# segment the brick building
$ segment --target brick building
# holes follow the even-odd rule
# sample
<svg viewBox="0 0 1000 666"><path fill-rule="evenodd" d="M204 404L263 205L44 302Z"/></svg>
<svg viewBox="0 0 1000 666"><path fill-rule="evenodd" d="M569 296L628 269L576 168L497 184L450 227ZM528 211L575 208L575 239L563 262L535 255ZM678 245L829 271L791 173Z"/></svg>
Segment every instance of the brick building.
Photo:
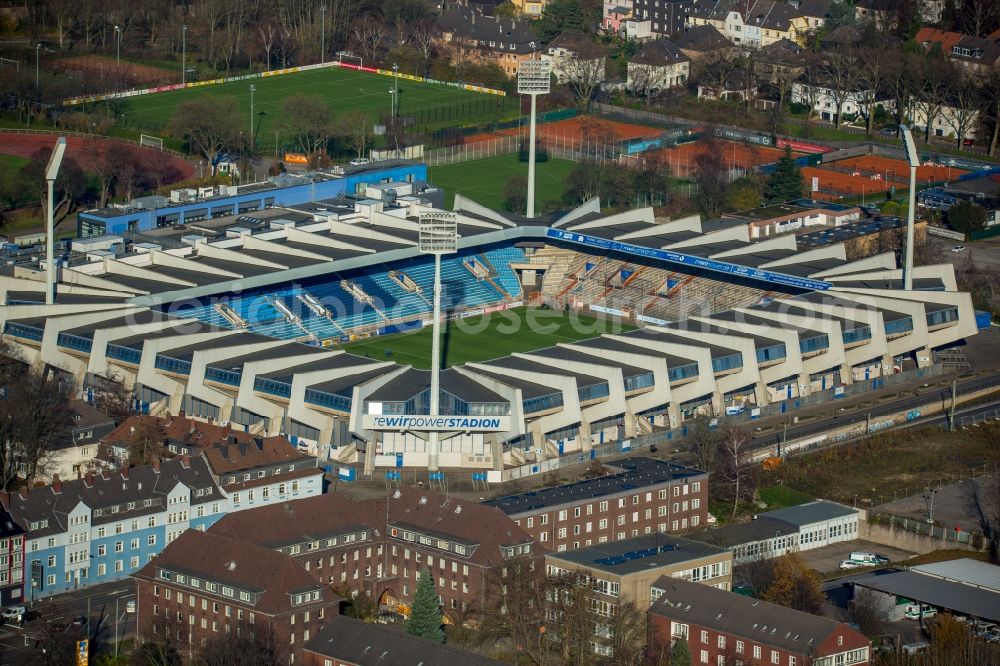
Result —
<svg viewBox="0 0 1000 666"><path fill-rule="evenodd" d="M471 652L404 633L379 624L371 624L338 614L305 646L302 663L306 666L403 666L449 664L465 666L498 666L503 663Z"/></svg>
<svg viewBox="0 0 1000 666"><path fill-rule="evenodd" d="M663 578L653 586L653 594L659 597L649 610L648 643L654 650L667 649L675 638L683 636L687 640L693 664L769 664L777 666L849 666L868 664L870 659L870 640L844 623L737 594L680 579Z"/></svg>
<svg viewBox="0 0 1000 666"><path fill-rule="evenodd" d="M133 575L137 583L137 635L140 640L165 640L174 642L182 652L195 655L208 640L232 632L255 632L261 627L273 632L276 644L285 654L288 664L302 664L302 649L339 610L340 599L316 576L308 572L283 553L226 537L189 530L168 546L159 556Z"/></svg>
<svg viewBox="0 0 1000 666"><path fill-rule="evenodd" d="M476 8L460 4L453 4L438 17L437 23L441 36L437 41L437 46L450 55L453 64L470 63L498 65L509 78L515 76L520 62L537 58L535 54L542 51L541 42L532 30L531 21L504 17L487 16Z"/></svg>
<svg viewBox="0 0 1000 666"><path fill-rule="evenodd" d="M614 473L608 475L489 501L483 504L498 508L529 533L540 545L557 552L659 532L681 532L707 524L708 478L704 472L647 457L636 457L608 463Z"/></svg>
<svg viewBox="0 0 1000 666"><path fill-rule="evenodd" d="M561 553L548 553L545 557L547 575L554 576L569 574L584 574L595 591L594 608L598 616L611 618L617 615L619 604L631 602L641 611L648 609L653 599L651 593L654 583L663 578L675 577L726 590L731 589L733 556L724 549L674 536L657 534L628 539ZM590 645L595 653L605 656L614 656L608 628L598 620Z"/></svg>
<svg viewBox="0 0 1000 666"><path fill-rule="evenodd" d="M489 591L497 571L512 562L523 562L541 571L542 555L531 535L496 508L412 487L403 487L384 497L359 502L333 493L228 515L213 527L210 533L251 542L284 553L342 593L359 592L384 609L408 613L415 592L418 572L426 568L433 573L443 610L449 622L461 622L489 602Z"/></svg>

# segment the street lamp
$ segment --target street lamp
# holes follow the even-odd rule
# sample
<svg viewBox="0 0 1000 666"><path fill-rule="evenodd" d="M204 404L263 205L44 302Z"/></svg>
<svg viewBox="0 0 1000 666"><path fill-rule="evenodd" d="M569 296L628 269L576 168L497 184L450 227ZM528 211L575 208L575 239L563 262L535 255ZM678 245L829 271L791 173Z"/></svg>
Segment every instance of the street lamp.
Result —
<svg viewBox="0 0 1000 666"><path fill-rule="evenodd" d="M54 305L56 274L54 260L54 184L58 174L66 147L66 137L59 137L49 160L45 173L45 178L47 182L47 221L46 266L47 277L46 296L46 305Z"/></svg>
<svg viewBox="0 0 1000 666"><path fill-rule="evenodd" d="M320 64L325 63L325 16L326 8L325 3L320 7L321 13L321 51Z"/></svg>
<svg viewBox="0 0 1000 666"><path fill-rule="evenodd" d="M392 109L392 117L394 118L398 116L398 68L398 64L394 63L392 67L394 78L394 87L392 93L392 98L393 102Z"/></svg>
<svg viewBox="0 0 1000 666"><path fill-rule="evenodd" d="M933 525L933 513L934 497L938 490L930 489L928 494L922 495L928 506L928 515L927 522Z"/></svg>
<svg viewBox="0 0 1000 666"><path fill-rule="evenodd" d="M36 45L36 103L38 102L40 97L39 76L39 66L41 43Z"/></svg>
<svg viewBox="0 0 1000 666"><path fill-rule="evenodd" d="M121 36L122 32L119 26L115 24L114 28L116 35L116 90L120 90L120 54Z"/></svg>
<svg viewBox="0 0 1000 666"><path fill-rule="evenodd" d="M253 136L254 106L254 93L256 89L254 84L249 85L250 99L250 134L251 140Z"/></svg>
<svg viewBox="0 0 1000 666"><path fill-rule="evenodd" d="M186 85L186 35L187 27L185 23L182 27L182 85Z"/></svg>
<svg viewBox="0 0 1000 666"><path fill-rule="evenodd" d="M900 125L899 129L903 133L904 143L904 148L910 167L910 177L909 200L906 235L906 245L904 269L904 291L912 291L913 258L914 252L914 228L916 201L916 186L917 168L919 164L919 158L910 129L905 125Z"/></svg>

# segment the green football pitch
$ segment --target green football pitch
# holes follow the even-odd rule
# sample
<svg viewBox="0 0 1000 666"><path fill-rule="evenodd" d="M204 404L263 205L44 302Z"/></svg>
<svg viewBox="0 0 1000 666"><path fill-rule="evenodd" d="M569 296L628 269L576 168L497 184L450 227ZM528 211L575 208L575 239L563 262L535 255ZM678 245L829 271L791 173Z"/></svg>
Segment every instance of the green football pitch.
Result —
<svg viewBox="0 0 1000 666"><path fill-rule="evenodd" d="M503 209L503 189L508 179L514 176L527 176L528 164L520 161L517 153L470 161L451 165L430 167L428 171L428 181L445 191L445 208L451 210L455 194L459 193L478 203L494 209ZM536 175L536 210L541 210L543 202L562 199L567 178L576 164L570 160L551 159L537 164Z"/></svg>
<svg viewBox="0 0 1000 666"><path fill-rule="evenodd" d="M568 313L538 308L519 308L476 317L449 321L442 329L442 356L444 366L494 359L517 352L524 352L610 333L624 332L635 329L632 325L612 319L598 319L573 312ZM379 360L391 360L421 369L429 369L431 365L431 350L432 328L428 326L412 333L366 339L344 345L345 351Z"/></svg>
<svg viewBox="0 0 1000 666"><path fill-rule="evenodd" d="M255 87L253 110L257 118L262 110L265 114L257 131L260 144L273 145L273 134L278 125L282 99L297 94L320 95L332 105L334 118L359 110L374 124L382 113L390 113L394 77L337 67L328 68L158 93L128 98L124 112L126 125L156 133L169 123L180 103L203 95L234 96L250 125L250 85ZM516 117L518 113L518 99L516 95L507 97L469 91L439 83L425 83L400 78L398 82L400 93L399 115L404 118L412 116L417 124L440 127Z"/></svg>

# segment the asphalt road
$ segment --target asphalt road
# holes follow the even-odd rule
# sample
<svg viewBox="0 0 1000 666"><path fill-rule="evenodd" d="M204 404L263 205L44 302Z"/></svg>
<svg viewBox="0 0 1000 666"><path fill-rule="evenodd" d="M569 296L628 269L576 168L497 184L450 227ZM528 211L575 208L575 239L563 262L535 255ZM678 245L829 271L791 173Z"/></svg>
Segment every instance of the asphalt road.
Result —
<svg viewBox="0 0 1000 666"><path fill-rule="evenodd" d="M52 621L68 624L71 631L86 632L92 643L91 655L95 654L95 649L113 649L117 633L119 642L135 632L135 615L126 612L127 602L136 598L135 582L124 580L99 585L35 601L29 605L34 618L23 627L7 625L0 628L0 666L29 664L36 654L33 637L45 630L45 624ZM73 619L89 616L89 627L85 625L74 628ZM25 646L25 634L29 637L29 645Z"/></svg>
<svg viewBox="0 0 1000 666"><path fill-rule="evenodd" d="M810 437L851 425L864 425L869 418L874 423L883 417L918 408L936 399L947 405L950 398L950 389L942 389L926 391L917 395L890 400L868 407L849 408L841 415L800 424L791 424L781 438L786 441L793 441ZM957 382L957 393L961 395L975 392L991 386L1000 386L1000 377L987 375ZM960 408L956 408L956 419L988 414L1000 407L1000 399L982 405ZM911 425L947 425L947 416L943 414L913 421ZM775 445L777 436L771 431L753 437L753 441L760 447Z"/></svg>

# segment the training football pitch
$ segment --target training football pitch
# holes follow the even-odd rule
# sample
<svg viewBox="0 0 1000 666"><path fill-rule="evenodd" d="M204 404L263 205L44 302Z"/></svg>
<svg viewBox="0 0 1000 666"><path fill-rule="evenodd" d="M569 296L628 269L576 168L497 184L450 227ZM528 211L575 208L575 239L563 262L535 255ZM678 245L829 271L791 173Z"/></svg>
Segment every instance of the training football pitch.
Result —
<svg viewBox="0 0 1000 666"><path fill-rule="evenodd" d="M517 153L470 161L452 165L429 167L428 172L428 181L445 191L445 208L451 210L455 194L459 193L482 205L495 209L503 209L503 189L508 179L514 176L527 176L528 164L520 161ZM567 177L575 166L575 162L559 159L550 159L536 165L536 210L542 210L544 202L562 200Z"/></svg>
<svg viewBox="0 0 1000 666"><path fill-rule="evenodd" d="M490 360L518 352L524 352L598 336L605 333L616 333L634 330L635 326L616 320L595 318L573 312L568 313L538 308L519 308L475 317L449 321L442 329L442 356L444 366ZM431 365L431 350L432 328L428 326L416 332L362 340L344 345L344 349L354 354L370 357L374 360L391 360L421 369L429 369Z"/></svg>
<svg viewBox="0 0 1000 666"><path fill-rule="evenodd" d="M333 66L314 70L156 93L128 98L124 112L126 125L155 132L168 125L180 103L201 96L210 95L235 97L249 129L250 121L250 85L254 86L253 102L254 124L260 121L260 128L253 127L260 143L273 144L275 130L280 127L282 100L290 96L300 94L319 95L330 103L335 119L351 112L362 112L373 125L381 115L390 113L394 77ZM518 116L517 96L507 97L469 91L439 83L425 83L399 78L400 101L398 113L401 118L413 117L417 124L444 126Z"/></svg>

